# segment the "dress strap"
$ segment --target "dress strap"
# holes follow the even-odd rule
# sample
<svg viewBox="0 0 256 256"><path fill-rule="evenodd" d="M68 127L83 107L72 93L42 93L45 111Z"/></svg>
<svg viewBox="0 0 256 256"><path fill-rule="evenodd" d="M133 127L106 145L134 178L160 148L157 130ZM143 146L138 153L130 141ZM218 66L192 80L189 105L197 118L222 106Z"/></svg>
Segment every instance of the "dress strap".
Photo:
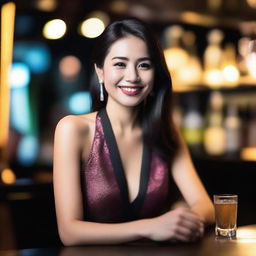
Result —
<svg viewBox="0 0 256 256"><path fill-rule="evenodd" d="M101 109L98 114L101 120L106 142L108 146L110 154L110 157L114 171L121 193L124 204L124 215L126 216L126 220L130 220L135 219L138 212L142 205L146 195L150 173L151 161L151 151L148 146L144 142L143 147L142 159L140 173L140 178L139 191L137 196L133 202L130 202L129 199L128 187L126 178L117 144L116 140L106 109Z"/></svg>

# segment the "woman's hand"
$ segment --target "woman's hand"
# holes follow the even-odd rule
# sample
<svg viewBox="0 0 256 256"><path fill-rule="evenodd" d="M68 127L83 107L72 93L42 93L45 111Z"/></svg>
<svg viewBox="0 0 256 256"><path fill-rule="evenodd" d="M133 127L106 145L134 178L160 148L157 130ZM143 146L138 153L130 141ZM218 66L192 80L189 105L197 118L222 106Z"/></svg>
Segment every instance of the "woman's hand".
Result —
<svg viewBox="0 0 256 256"><path fill-rule="evenodd" d="M198 215L189 209L185 208L180 208L178 209L172 210L158 217L151 219L149 225L148 236L151 240L158 241L176 241L189 242L194 241L198 239L203 236L204 230L204 224L202 220Z"/></svg>

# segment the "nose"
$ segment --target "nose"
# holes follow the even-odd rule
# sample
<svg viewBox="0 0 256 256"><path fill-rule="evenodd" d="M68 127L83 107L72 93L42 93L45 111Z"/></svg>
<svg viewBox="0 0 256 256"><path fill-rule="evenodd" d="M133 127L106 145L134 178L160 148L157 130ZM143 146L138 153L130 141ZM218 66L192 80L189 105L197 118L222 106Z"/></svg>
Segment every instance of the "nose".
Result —
<svg viewBox="0 0 256 256"><path fill-rule="evenodd" d="M127 82L136 83L140 81L140 79L138 71L136 68L137 67L132 66L128 66L130 67L127 67L126 72L126 80Z"/></svg>

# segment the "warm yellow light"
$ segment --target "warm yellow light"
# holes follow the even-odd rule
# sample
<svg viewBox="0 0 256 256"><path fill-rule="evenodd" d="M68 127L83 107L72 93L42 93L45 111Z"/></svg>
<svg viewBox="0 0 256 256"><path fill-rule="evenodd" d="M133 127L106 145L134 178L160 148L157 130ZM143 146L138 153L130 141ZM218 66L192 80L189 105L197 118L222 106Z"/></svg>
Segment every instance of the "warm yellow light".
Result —
<svg viewBox="0 0 256 256"><path fill-rule="evenodd" d="M1 56L0 61L0 148L5 148L7 144L8 139L9 127L9 109L10 101L9 76L10 68L12 60L13 46L14 27L15 17L15 10L16 8L14 3L10 2L3 5L1 9L1 41L0 39L1 44L0 47L1 51L0 56Z"/></svg>
<svg viewBox="0 0 256 256"><path fill-rule="evenodd" d="M256 161L256 147L245 147L247 148L243 148L241 151L240 156L242 160L252 161Z"/></svg>
<svg viewBox="0 0 256 256"><path fill-rule="evenodd" d="M190 59L186 65L178 71L177 76L179 80L182 84L195 85L197 85L201 83L202 75L202 69L198 59L195 57L190 57Z"/></svg>
<svg viewBox="0 0 256 256"><path fill-rule="evenodd" d="M204 75L205 75L205 82L209 85L213 87L219 87L223 82L223 75L221 71L222 70L216 69L211 69L207 71L206 71Z"/></svg>
<svg viewBox="0 0 256 256"><path fill-rule="evenodd" d="M1 178L3 183L7 184L11 184L15 183L16 179L16 177L14 173L11 169L7 168L3 170L1 174Z"/></svg>
<svg viewBox="0 0 256 256"><path fill-rule="evenodd" d="M186 22L187 23L198 25L198 24L206 26L215 26L218 22L217 18L216 18L213 16L200 14L193 12L186 11L181 13L181 17L182 21Z"/></svg>
<svg viewBox="0 0 256 256"><path fill-rule="evenodd" d="M169 70L174 71L178 70L186 65L189 57L185 50L181 49L183 48L174 47L173 48L169 48L165 50L164 49L164 54L168 68Z"/></svg>
<svg viewBox="0 0 256 256"><path fill-rule="evenodd" d="M238 82L239 78L239 73L238 69L235 66L229 65L227 66L223 69L223 76L226 81L231 83L235 83Z"/></svg>
<svg viewBox="0 0 256 256"><path fill-rule="evenodd" d="M97 10L92 12L88 15L88 18L96 18L102 21L103 22L105 27L109 24L110 19L107 13L106 13L102 11Z"/></svg>
<svg viewBox="0 0 256 256"><path fill-rule="evenodd" d="M256 8L256 0L247 0L248 5L252 8Z"/></svg>
<svg viewBox="0 0 256 256"><path fill-rule="evenodd" d="M226 145L225 140L226 142L225 132L223 128L219 126L214 126L207 129L204 134L204 144L206 152L210 155L220 155L224 153L226 148Z"/></svg>
<svg viewBox="0 0 256 256"><path fill-rule="evenodd" d="M57 8L57 4L56 0L39 0L35 2L35 5L39 10L49 12L53 11Z"/></svg>
<svg viewBox="0 0 256 256"><path fill-rule="evenodd" d="M97 37L104 31L105 27L104 23L101 19L97 18L90 18L81 23L81 32L83 36L90 38L95 38Z"/></svg>
<svg viewBox="0 0 256 256"><path fill-rule="evenodd" d="M58 39L62 37L63 37L66 32L66 25L64 21L60 19L55 19L46 23L43 29L43 34L45 38L53 40Z"/></svg>

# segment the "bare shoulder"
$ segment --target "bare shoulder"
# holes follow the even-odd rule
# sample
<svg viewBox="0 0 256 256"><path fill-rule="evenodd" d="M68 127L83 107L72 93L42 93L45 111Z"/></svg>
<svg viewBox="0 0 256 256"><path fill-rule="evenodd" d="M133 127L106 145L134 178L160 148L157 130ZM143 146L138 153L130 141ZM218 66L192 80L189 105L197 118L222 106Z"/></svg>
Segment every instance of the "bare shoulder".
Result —
<svg viewBox="0 0 256 256"><path fill-rule="evenodd" d="M94 130L97 111L92 113L81 115L69 115L62 118L57 124L55 133L69 136L76 135L80 135L78 136L89 134Z"/></svg>

